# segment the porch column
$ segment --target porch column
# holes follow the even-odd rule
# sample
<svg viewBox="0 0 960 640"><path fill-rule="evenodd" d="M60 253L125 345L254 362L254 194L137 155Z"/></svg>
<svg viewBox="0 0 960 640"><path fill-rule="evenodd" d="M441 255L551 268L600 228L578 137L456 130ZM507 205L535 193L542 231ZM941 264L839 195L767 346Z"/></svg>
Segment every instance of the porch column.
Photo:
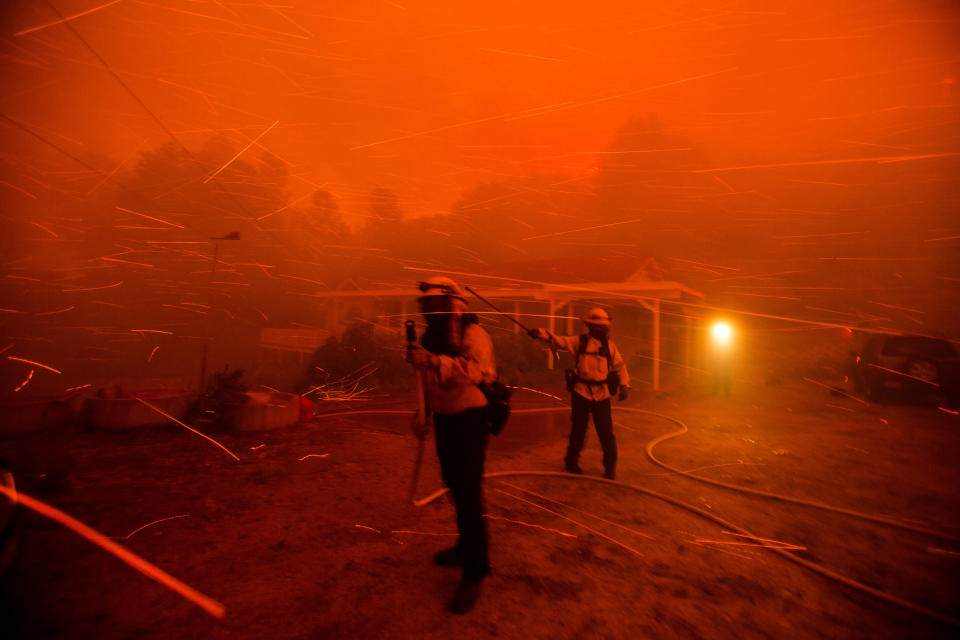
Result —
<svg viewBox="0 0 960 640"><path fill-rule="evenodd" d="M554 316L555 310L554 299L548 299L548 330L551 332L555 332L555 325L556 325ZM554 367L554 357L552 349L548 349L547 354L548 361L547 368L551 371Z"/></svg>
<svg viewBox="0 0 960 640"><path fill-rule="evenodd" d="M660 389L660 372L660 299L653 299L653 388L655 392Z"/></svg>

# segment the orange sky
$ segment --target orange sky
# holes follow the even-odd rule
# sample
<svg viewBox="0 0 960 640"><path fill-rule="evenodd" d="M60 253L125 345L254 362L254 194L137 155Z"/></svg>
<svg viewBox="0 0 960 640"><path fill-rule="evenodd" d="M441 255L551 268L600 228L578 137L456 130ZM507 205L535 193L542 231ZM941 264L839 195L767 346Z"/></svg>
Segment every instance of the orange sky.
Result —
<svg viewBox="0 0 960 640"><path fill-rule="evenodd" d="M378 185L396 190L406 213L413 216L446 211L462 191L487 180L539 172L589 177L620 126L630 115L656 114L666 129L703 145L710 166L939 152L956 150L960 49L956 37L960 12L952 2L732 2L452 2L383 1L309 2L304 0L222 1L56 0L64 17L102 7L69 21L160 120L189 147L199 145L215 130L244 145L276 121L280 122L259 143L293 166L293 195L320 184L333 191L354 223L365 213L370 189ZM44 133L75 155L105 154L116 164L165 141L166 134L65 26L55 25L16 35L58 19L45 2L12 1L3 9L2 111ZM5 125L0 131L5 148L43 158L48 151L22 132Z"/></svg>
<svg viewBox="0 0 960 640"><path fill-rule="evenodd" d="M419 275L401 270L408 262L462 259L471 272L505 260L598 253L630 257L654 255L671 278L705 289L713 304L750 311L777 304L777 314L812 320L865 317L882 326L955 333L960 155L960 5L949 1L724 0L575 2L494 0L478 3L402 0L52 0L66 24L46 1L10 0L0 7L0 196L4 336L14 356L51 361L83 384L91 367L189 364L199 340L213 331L203 309L214 308L224 327L319 326L310 294L350 278L396 282ZM369 217L372 189L392 189L408 218L447 213L463 195L485 183L463 215L380 229L379 245L360 232L351 247L330 250L304 197L326 188L355 230ZM287 192L251 193L254 215L214 196L251 183L230 182L227 171L203 193L199 184L246 145L252 165L271 153L289 163ZM142 155L167 143L171 136L215 166L158 164L160 171L132 171ZM242 230L243 242L222 242L217 283L212 281L209 237ZM143 215L123 209L136 179L153 181ZM27 375L19 364L8 372L11 390ZM168 333L134 334L130 323ZM155 357L155 335L172 336ZM230 339L250 347L248 333ZM422 248L431 236L437 256Z"/></svg>

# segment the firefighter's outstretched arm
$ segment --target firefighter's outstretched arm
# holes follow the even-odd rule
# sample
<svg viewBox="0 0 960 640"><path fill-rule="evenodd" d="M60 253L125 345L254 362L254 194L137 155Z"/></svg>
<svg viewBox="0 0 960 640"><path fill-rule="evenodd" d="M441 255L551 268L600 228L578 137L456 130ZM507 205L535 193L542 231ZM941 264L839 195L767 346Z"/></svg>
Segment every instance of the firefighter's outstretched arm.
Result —
<svg viewBox="0 0 960 640"><path fill-rule="evenodd" d="M545 329L539 328L528 329L528 334L531 338L545 341L549 341L550 339L549 333Z"/></svg>

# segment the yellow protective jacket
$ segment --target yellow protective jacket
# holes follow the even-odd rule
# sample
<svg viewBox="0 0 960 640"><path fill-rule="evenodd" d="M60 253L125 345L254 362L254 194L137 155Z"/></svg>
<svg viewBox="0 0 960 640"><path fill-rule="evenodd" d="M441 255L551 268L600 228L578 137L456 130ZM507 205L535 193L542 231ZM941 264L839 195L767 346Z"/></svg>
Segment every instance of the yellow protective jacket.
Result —
<svg viewBox="0 0 960 640"><path fill-rule="evenodd" d="M577 381L573 392L596 403L610 398L610 394L606 384L609 369L607 356L600 354L602 345L601 341L589 336L583 353L577 358L580 341L580 335L566 336L559 336L547 330L548 340L553 349L569 351L577 359L575 366L581 380L585 380L590 382ZM608 340L611 358L614 370L619 374L621 387L630 387L630 380L626 365L618 349L612 340Z"/></svg>
<svg viewBox="0 0 960 640"><path fill-rule="evenodd" d="M481 383L492 383L497 377L495 359L492 342L486 331L477 324L471 323L464 327L461 346L461 352L458 356L436 355L438 366L424 371L425 392L429 410L437 413L448 414L458 413L471 408L486 406L488 401L477 385Z"/></svg>

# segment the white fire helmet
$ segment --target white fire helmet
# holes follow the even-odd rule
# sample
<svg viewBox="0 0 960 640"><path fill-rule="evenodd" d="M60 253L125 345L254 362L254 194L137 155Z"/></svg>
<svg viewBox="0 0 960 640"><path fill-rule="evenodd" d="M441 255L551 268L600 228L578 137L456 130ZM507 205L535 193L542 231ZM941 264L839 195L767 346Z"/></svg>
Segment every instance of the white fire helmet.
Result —
<svg viewBox="0 0 960 640"><path fill-rule="evenodd" d="M583 317L583 321L588 325L611 326L611 321L609 315L604 309L597 307L592 309Z"/></svg>
<svg viewBox="0 0 960 640"><path fill-rule="evenodd" d="M441 276L434 276L418 284L418 288L424 294L417 299L422 302L424 299L436 296L446 296L457 299L466 304L466 300L462 291L455 281L447 277Z"/></svg>

